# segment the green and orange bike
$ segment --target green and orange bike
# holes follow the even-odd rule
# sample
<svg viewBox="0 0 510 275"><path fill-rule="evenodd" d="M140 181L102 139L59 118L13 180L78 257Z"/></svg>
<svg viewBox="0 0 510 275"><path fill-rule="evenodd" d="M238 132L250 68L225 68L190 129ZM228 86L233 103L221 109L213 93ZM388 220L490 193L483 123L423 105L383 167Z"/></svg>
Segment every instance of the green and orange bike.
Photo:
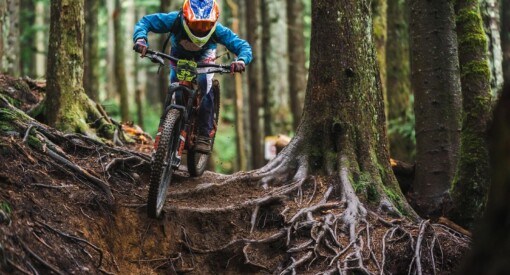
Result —
<svg viewBox="0 0 510 275"><path fill-rule="evenodd" d="M181 59L159 52L148 49L146 55L152 62L166 66L164 59L169 60L176 64L174 68L179 82L171 84L167 93L164 111L161 117L158 133L154 145L154 151L151 167L150 184L147 204L148 216L154 218L159 218L163 211L168 189L172 179L173 172L179 168L184 151L186 151L188 171L191 177L201 176L204 172L208 163L209 155L194 150L198 131L198 111L204 92L197 86L197 76L201 74L222 73L230 73L230 66L207 63L197 63L193 61ZM220 96L219 81L213 80L212 92L214 93L214 133L211 144L212 149L219 118Z"/></svg>

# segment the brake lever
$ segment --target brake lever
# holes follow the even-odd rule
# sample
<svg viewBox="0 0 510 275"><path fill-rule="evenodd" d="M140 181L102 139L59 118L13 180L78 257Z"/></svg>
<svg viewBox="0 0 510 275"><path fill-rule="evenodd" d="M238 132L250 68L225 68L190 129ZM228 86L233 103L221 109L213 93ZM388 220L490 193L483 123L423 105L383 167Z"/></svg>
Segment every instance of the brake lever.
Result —
<svg viewBox="0 0 510 275"><path fill-rule="evenodd" d="M162 57L155 55L149 54L145 55L151 60L151 62L162 65L163 65L164 67L165 63Z"/></svg>

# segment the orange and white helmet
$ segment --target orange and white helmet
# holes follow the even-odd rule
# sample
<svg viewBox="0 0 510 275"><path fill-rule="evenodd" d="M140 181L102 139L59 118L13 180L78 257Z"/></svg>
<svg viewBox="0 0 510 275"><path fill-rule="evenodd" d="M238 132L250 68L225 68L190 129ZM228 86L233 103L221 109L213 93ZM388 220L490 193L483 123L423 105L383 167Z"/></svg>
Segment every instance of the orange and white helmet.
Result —
<svg viewBox="0 0 510 275"><path fill-rule="evenodd" d="M185 0L182 8L183 14L183 26L191 41L198 46L201 47L206 44L216 29L217 21L219 17L219 7L216 0Z"/></svg>

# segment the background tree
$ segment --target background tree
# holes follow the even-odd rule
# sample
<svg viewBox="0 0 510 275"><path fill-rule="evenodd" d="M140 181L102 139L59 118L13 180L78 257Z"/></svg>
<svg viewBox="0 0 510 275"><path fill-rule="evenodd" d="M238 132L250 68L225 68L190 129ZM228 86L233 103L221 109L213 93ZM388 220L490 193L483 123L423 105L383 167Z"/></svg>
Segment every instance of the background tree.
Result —
<svg viewBox="0 0 510 275"><path fill-rule="evenodd" d="M84 77L83 82L84 88L87 94L92 100L97 101L99 100L99 53L98 42L99 38L98 31L98 17L100 1L85 1L85 42L83 46L84 48Z"/></svg>
<svg viewBox="0 0 510 275"><path fill-rule="evenodd" d="M487 128L491 113L491 71L489 67L487 38L485 34L478 2L469 0L458 0L457 5L457 30L461 76L463 113L459 165L451 193L455 210L452 216L455 221L464 226L472 226L475 219L480 218L484 209L486 197L490 183L488 146L486 138Z"/></svg>
<svg viewBox="0 0 510 275"><path fill-rule="evenodd" d="M372 9L373 31L374 40L376 48L377 58L379 65L379 69L381 81L381 88L383 92L384 100L387 103L386 74L387 76L386 69L386 56L387 28L387 0L376 0L372 2ZM385 113L388 114L388 104L385 104Z"/></svg>
<svg viewBox="0 0 510 275"><path fill-rule="evenodd" d="M6 30L5 32L6 25L5 20L6 8L6 1L0 1L0 32L1 30L0 39L0 71L3 71L3 61L4 49L4 45L6 38Z"/></svg>
<svg viewBox="0 0 510 275"><path fill-rule="evenodd" d="M304 21L304 6L302 0L287 0L287 13L288 49L289 60L288 67L289 97L291 111L292 113L293 129L296 130L301 117L303 106L303 95L306 88L306 81L307 71L305 65L307 58L305 52Z"/></svg>
<svg viewBox="0 0 510 275"><path fill-rule="evenodd" d="M159 75L158 79L159 83L159 92L160 102L164 102L167 94L167 90L169 85L169 75L168 75L166 70L162 70L162 71ZM170 12L171 0L161 0L160 3L160 12L165 13L166 13ZM168 35L164 34L160 35L160 48L162 49L164 45L168 38ZM168 42L167 48L166 50L168 51L170 47L170 42Z"/></svg>
<svg viewBox="0 0 510 275"><path fill-rule="evenodd" d="M88 123L95 124L98 133L106 137L113 137L114 128L109 122L99 111L95 103L88 98L83 89L83 55L84 5L83 1L67 0L56 0L51 2L51 15L47 75L47 92L46 105L52 108L45 108L45 116L49 125L57 128L65 132L76 132L95 136Z"/></svg>
<svg viewBox="0 0 510 275"><path fill-rule="evenodd" d="M501 23L502 23L501 30L502 48L503 52L503 65L504 83L510 83L510 0L502 0L502 4Z"/></svg>
<svg viewBox="0 0 510 275"><path fill-rule="evenodd" d="M261 104L261 86L260 49L259 45L260 41L259 23L260 25L259 4L259 0L246 0L246 26L247 40L250 44L252 49L254 60L247 69L249 91L248 89L249 106L250 114L249 119L251 151L251 162L253 168L258 168L262 166L264 162L261 131L259 115L259 111Z"/></svg>
<svg viewBox="0 0 510 275"><path fill-rule="evenodd" d="M6 1L6 9L4 15L4 27L3 34L4 44L3 51L4 49L3 62L3 71L11 75L16 76L20 76L20 28L19 24L20 14L20 0L3 0Z"/></svg>
<svg viewBox="0 0 510 275"><path fill-rule="evenodd" d="M121 22L122 18L122 8L120 0L115 0L115 11L113 16L114 22L114 29L115 39L114 43L115 53L115 79L117 88L117 92L120 97L120 107L121 119L125 122L130 120L129 107L128 92L124 58L125 60L124 47L125 43L124 41L123 30Z"/></svg>
<svg viewBox="0 0 510 275"><path fill-rule="evenodd" d="M510 123L510 84L506 83L500 100L495 109L493 121L490 132L490 160L492 171L492 183L486 211L483 218L477 225L477 231L475 234L473 250L468 256L458 274L506 274L510 272L510 264L508 257L510 250L510 206L508 199L510 195L510 174L508 168L510 164Z"/></svg>
<svg viewBox="0 0 510 275"><path fill-rule="evenodd" d="M504 78L503 77L503 69L502 64L503 60L501 40L501 30L500 9L501 7L500 0L480 0L480 9L483 21L485 32L487 36L489 67L491 71L491 87L493 98L492 96L493 102L502 91Z"/></svg>
<svg viewBox="0 0 510 275"><path fill-rule="evenodd" d="M461 100L457 43L453 5L453 1L435 0L428 1L416 0L410 0L410 28L412 85L415 97L414 105L416 120L416 145L417 149L414 187L414 198L418 209L426 216L440 214L444 199L452 183L457 165L459 146Z"/></svg>
<svg viewBox="0 0 510 275"><path fill-rule="evenodd" d="M387 96L389 135L391 156L396 159L410 162L414 162L414 120L414 116L411 99L412 95L410 77L411 79L410 66L409 37L408 18L407 13L408 9L408 0L388 0L387 19L387 44L386 48Z"/></svg>

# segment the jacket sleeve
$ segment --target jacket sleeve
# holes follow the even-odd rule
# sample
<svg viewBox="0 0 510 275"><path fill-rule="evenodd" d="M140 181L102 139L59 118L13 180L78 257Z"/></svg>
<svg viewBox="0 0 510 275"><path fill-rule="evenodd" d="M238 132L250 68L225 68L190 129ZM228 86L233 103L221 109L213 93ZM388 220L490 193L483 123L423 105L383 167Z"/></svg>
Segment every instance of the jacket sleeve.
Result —
<svg viewBox="0 0 510 275"><path fill-rule="evenodd" d="M147 41L148 32L161 33L166 33L170 32L173 25L178 16L179 12L177 11L167 13L160 13L152 14L144 16L141 20L137 22L134 28L133 40L135 43L137 39L142 38Z"/></svg>
<svg viewBox="0 0 510 275"><path fill-rule="evenodd" d="M248 42L240 38L233 32L228 28L218 23L216 30L216 36L218 40L217 42L226 46L228 50L232 52L237 55L238 59L243 60L245 64L249 64L252 60L252 52L251 47Z"/></svg>

